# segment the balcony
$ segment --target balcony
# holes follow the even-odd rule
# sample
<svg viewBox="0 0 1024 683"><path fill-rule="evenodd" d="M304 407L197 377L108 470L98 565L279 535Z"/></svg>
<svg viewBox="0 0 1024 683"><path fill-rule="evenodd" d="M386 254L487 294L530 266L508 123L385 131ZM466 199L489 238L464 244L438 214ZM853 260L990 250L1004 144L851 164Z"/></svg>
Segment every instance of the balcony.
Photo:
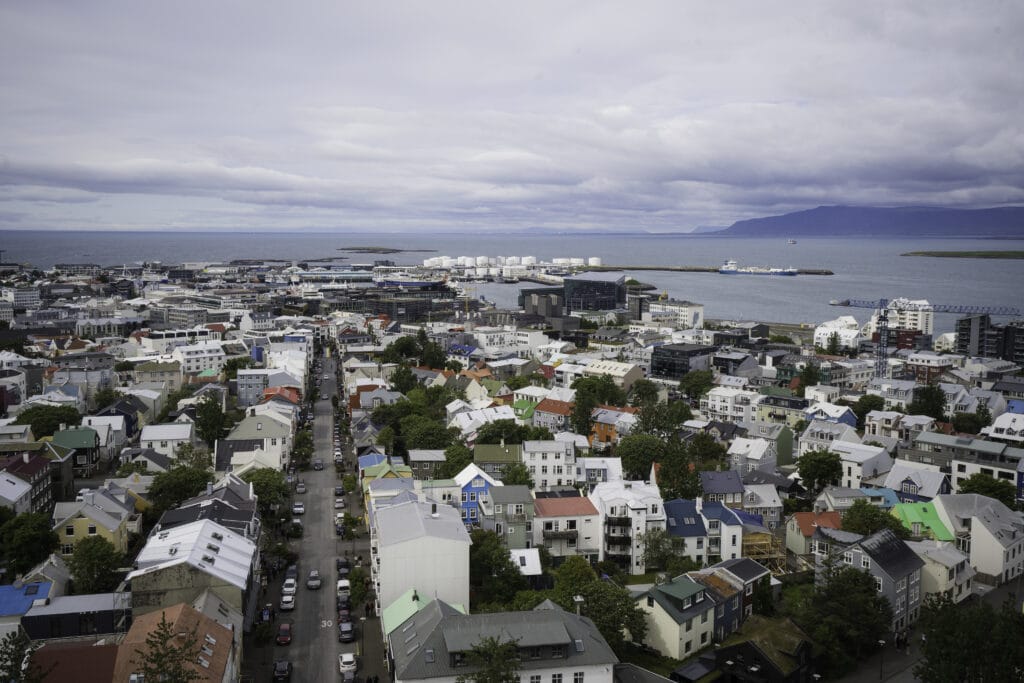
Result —
<svg viewBox="0 0 1024 683"><path fill-rule="evenodd" d="M576 539L578 536L578 531L575 529L565 529L561 530L543 530L542 533L543 538L547 540L568 539Z"/></svg>
<svg viewBox="0 0 1024 683"><path fill-rule="evenodd" d="M605 519L605 526L621 526L629 528L631 525L632 521L629 516L607 516Z"/></svg>
<svg viewBox="0 0 1024 683"><path fill-rule="evenodd" d="M605 559L621 566L629 566L630 564L631 556L627 553L621 553L605 552Z"/></svg>
<svg viewBox="0 0 1024 683"><path fill-rule="evenodd" d="M515 522L522 523L529 521L528 515L525 513L506 513L505 517L507 521L511 522Z"/></svg>

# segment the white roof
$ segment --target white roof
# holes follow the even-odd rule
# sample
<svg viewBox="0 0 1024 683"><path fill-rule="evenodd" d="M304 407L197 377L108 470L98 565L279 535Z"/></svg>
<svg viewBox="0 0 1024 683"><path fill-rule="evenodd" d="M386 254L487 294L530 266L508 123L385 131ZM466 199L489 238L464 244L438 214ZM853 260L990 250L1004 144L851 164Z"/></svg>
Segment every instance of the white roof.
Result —
<svg viewBox="0 0 1024 683"><path fill-rule="evenodd" d="M915 467L905 461L895 461L884 482L884 486L895 491L900 491L902 482L909 479L918 487L918 495L931 498L939 494L943 483L947 477L940 471Z"/></svg>
<svg viewBox="0 0 1024 683"><path fill-rule="evenodd" d="M541 575L543 571L541 566L539 548L526 548L524 549L513 549L509 550L512 563L517 567L522 575L527 576L537 576Z"/></svg>
<svg viewBox="0 0 1024 683"><path fill-rule="evenodd" d="M374 522L380 547L394 545L421 538L437 538L460 542L464 542L468 547L471 541L458 509L447 505L423 503L418 501L410 501L384 507L375 511Z"/></svg>
<svg viewBox="0 0 1024 683"><path fill-rule="evenodd" d="M201 520L158 532L150 537L136 559L137 570L130 573L128 579L165 568L186 563L242 589L245 588L256 549L255 543L211 520Z"/></svg>
<svg viewBox="0 0 1024 683"><path fill-rule="evenodd" d="M502 486L501 482L495 480L474 463L470 463L461 471L452 478L460 488L465 486L477 477L481 477L492 486Z"/></svg>
<svg viewBox="0 0 1024 683"><path fill-rule="evenodd" d="M758 438L751 439L743 437L736 437L731 444L727 454L730 455L740 455L750 459L758 460L764 457L769 450L770 444L767 440Z"/></svg>
<svg viewBox="0 0 1024 683"><path fill-rule="evenodd" d="M885 448L857 443L836 440L832 442L828 449L837 453L843 461L850 461L860 463L864 462L879 455L883 455L887 454Z"/></svg>
<svg viewBox="0 0 1024 683"><path fill-rule="evenodd" d="M749 504L761 507L782 507L782 502L774 485L770 484L754 484L750 485L744 485L744 502L752 494L758 498L756 502Z"/></svg>
<svg viewBox="0 0 1024 683"><path fill-rule="evenodd" d="M0 472L0 498L15 503L31 491L31 485L24 481L5 472Z"/></svg>
<svg viewBox="0 0 1024 683"><path fill-rule="evenodd" d="M194 426L191 422L181 423L178 422L174 423L165 423L145 426L142 431L139 441L162 441L187 440L191 438L194 430Z"/></svg>

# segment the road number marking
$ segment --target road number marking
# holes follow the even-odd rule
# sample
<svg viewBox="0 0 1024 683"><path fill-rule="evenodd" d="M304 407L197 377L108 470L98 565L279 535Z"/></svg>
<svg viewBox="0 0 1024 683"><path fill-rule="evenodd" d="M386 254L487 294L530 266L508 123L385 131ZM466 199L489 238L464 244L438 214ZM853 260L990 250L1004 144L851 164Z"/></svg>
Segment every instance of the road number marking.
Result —
<svg viewBox="0 0 1024 683"><path fill-rule="evenodd" d="M322 620L322 628L332 628L333 625L332 620L327 619L329 620Z"/></svg>

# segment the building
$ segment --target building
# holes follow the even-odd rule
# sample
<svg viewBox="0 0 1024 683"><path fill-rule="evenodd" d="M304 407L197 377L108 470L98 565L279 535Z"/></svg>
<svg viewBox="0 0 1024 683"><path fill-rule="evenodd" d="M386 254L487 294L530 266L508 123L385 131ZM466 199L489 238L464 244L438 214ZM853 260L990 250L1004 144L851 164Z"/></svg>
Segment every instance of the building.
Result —
<svg viewBox="0 0 1024 683"><path fill-rule="evenodd" d="M35 603L22 619L22 624L28 637L35 641L120 633L127 632L132 623L131 596L127 591L110 593L67 596L52 596L41 603Z"/></svg>
<svg viewBox="0 0 1024 683"><path fill-rule="evenodd" d="M537 489L542 491L554 486L573 485L576 481L576 465L575 448L572 443L554 440L546 441L525 441L522 445L522 461L529 471Z"/></svg>
<svg viewBox="0 0 1024 683"><path fill-rule="evenodd" d="M111 543L118 552L124 553L128 550L129 533L139 533L140 516L136 514L133 506L125 504L104 489L94 491L87 491L80 494L81 500L57 503L54 508L51 523L60 540L60 554L66 558L72 556L76 544L83 539L96 536L104 538Z"/></svg>
<svg viewBox="0 0 1024 683"><path fill-rule="evenodd" d="M844 441L834 441L829 450L839 455L843 471L840 481L840 485L847 488L861 488L865 479L872 479L891 470L893 461L886 449L882 447Z"/></svg>
<svg viewBox="0 0 1024 683"><path fill-rule="evenodd" d="M172 423L148 425L143 428L140 438L140 446L145 449L151 449L170 458L174 458L181 447L186 446L196 446L198 442L195 432L195 425L190 422L176 422Z"/></svg>
<svg viewBox="0 0 1024 683"><path fill-rule="evenodd" d="M1017 489L1018 498L1024 497L1022 486L1021 468L1024 461L1024 448L1017 448L1000 442L974 438L954 436L935 432L922 432L917 435L910 448L899 448L899 458L924 465L932 466L950 474L952 487L955 492L964 480L974 474L979 473L1013 484Z"/></svg>
<svg viewBox="0 0 1024 683"><path fill-rule="evenodd" d="M479 498L480 524L482 528L493 531L501 538L507 547L514 550L529 548L533 546L534 500L531 490L525 485L492 486L487 495Z"/></svg>
<svg viewBox="0 0 1024 683"><path fill-rule="evenodd" d="M704 305L697 303L672 299L651 300L646 306L647 310L639 317L645 322L657 324L670 325L680 329L699 329L704 327Z"/></svg>
<svg viewBox="0 0 1024 683"><path fill-rule="evenodd" d="M697 499L697 509L703 520L708 536L708 561L716 561L724 559L735 559L740 557L742 553L744 524L736 512L721 502L707 502Z"/></svg>
<svg viewBox="0 0 1024 683"><path fill-rule="evenodd" d="M746 423L755 421L757 417L757 408L764 396L754 391L729 387L714 387L700 399L700 411L708 420L739 423Z"/></svg>
<svg viewBox="0 0 1024 683"><path fill-rule="evenodd" d="M186 375L196 375L208 371L220 373L227 358L220 341L206 341L174 348L171 354L172 359L180 363L181 371Z"/></svg>
<svg viewBox="0 0 1024 683"><path fill-rule="evenodd" d="M554 496L534 499L533 546L546 546L555 566L560 565L566 558L576 555L582 556L590 562L597 562L603 541L603 532L598 511L589 498L580 496Z"/></svg>
<svg viewBox="0 0 1024 683"><path fill-rule="evenodd" d="M430 595L452 604L469 605L469 558L470 536L458 511L446 505L408 501L381 507L374 511L370 527L371 557L371 572L378 613L396 600L413 585L424 595Z"/></svg>
<svg viewBox="0 0 1024 683"><path fill-rule="evenodd" d="M1009 509L999 501L976 494L950 494L937 496L933 503L940 519L954 536L957 549L969 556L971 566L978 572L977 580L985 584L999 585L1012 581L1024 572L1024 523L1019 515Z"/></svg>
<svg viewBox="0 0 1024 683"><path fill-rule="evenodd" d="M671 539L674 552L678 555L685 557L702 566L707 565L708 553L708 535L704 520L699 511L695 501L683 499L676 499L664 502L666 517L666 529Z"/></svg>
<svg viewBox="0 0 1024 683"><path fill-rule="evenodd" d="M643 558L646 547L642 536L654 528L665 530L666 526L666 517L660 494L656 486L638 481L623 481L598 484L588 496L598 511L604 537L598 559L613 561L629 574L643 574L647 570Z"/></svg>
<svg viewBox="0 0 1024 683"><path fill-rule="evenodd" d="M675 659L686 659L692 654L712 644L714 639L716 602L707 597L704 585L683 574L665 583L654 585L636 599L647 623L647 635L643 644Z"/></svg>
<svg viewBox="0 0 1024 683"><path fill-rule="evenodd" d="M579 311L605 311L618 309L625 305L626 299L625 275L620 272L587 272L563 278L564 298L567 315Z"/></svg>
<svg viewBox="0 0 1024 683"><path fill-rule="evenodd" d="M990 315L979 315L962 318L956 322L956 353L961 355L1003 359L1019 365L1024 364L1024 321L1015 321L1002 325L992 323Z"/></svg>
<svg viewBox="0 0 1024 683"><path fill-rule="evenodd" d="M771 443L767 440L758 438L750 439L743 437L736 437L730 445L727 454L730 469L743 475L755 470L761 470L774 471L777 463L775 452L771 448Z"/></svg>
<svg viewBox="0 0 1024 683"><path fill-rule="evenodd" d="M783 504L774 485L770 484L744 484L743 509L746 513L759 516L762 520L763 525L770 530L774 530L781 525L783 517Z"/></svg>
<svg viewBox="0 0 1024 683"><path fill-rule="evenodd" d="M836 339L839 348L858 349L861 339L860 325L853 316L841 316L835 320L827 321L815 328L813 339L815 347L826 349L830 346L832 339Z"/></svg>
<svg viewBox="0 0 1024 683"><path fill-rule="evenodd" d="M738 471L730 470L725 471L703 471L699 473L703 496L703 500L707 502L720 502L730 508L743 509L744 484Z"/></svg>
<svg viewBox="0 0 1024 683"><path fill-rule="evenodd" d="M19 481L29 487L28 511L48 514L54 502L54 491L51 467L51 462L41 451L16 449L12 452L0 451L0 477ZM25 505L23 487L15 484L6 484L8 491L19 501L21 506Z"/></svg>
<svg viewBox="0 0 1024 683"><path fill-rule="evenodd" d="M554 434L568 428L574 404L569 402L545 398L534 407L532 422L533 426L546 428Z"/></svg>
<svg viewBox="0 0 1024 683"><path fill-rule="evenodd" d="M678 381L690 371L699 370L708 370L711 365L711 359L716 347L693 344L665 344L654 348L651 355L651 376L659 378Z"/></svg>
<svg viewBox="0 0 1024 683"><path fill-rule="evenodd" d="M813 538L815 529L821 527L835 529L841 529L841 515L835 511L825 511L823 512L796 512L788 520L786 526L786 547L788 551L799 557L808 557L813 554L814 544Z"/></svg>
<svg viewBox="0 0 1024 683"><path fill-rule="evenodd" d="M946 597L955 603L961 603L972 594L972 580L976 573L969 563L969 558L952 543L935 541L907 541L906 543L924 563L922 571L922 585L925 596L933 595Z"/></svg>

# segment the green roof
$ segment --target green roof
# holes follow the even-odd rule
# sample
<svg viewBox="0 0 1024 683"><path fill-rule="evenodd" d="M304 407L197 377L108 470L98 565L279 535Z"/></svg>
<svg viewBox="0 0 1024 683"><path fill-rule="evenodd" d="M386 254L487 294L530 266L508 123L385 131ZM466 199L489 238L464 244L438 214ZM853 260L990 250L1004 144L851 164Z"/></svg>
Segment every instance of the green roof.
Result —
<svg viewBox="0 0 1024 683"><path fill-rule="evenodd" d="M196 375L198 377L219 377L220 372L211 368L203 370Z"/></svg>
<svg viewBox="0 0 1024 683"><path fill-rule="evenodd" d="M534 413L537 404L532 401L526 399L522 399L511 404L517 417L523 419L531 419Z"/></svg>
<svg viewBox="0 0 1024 683"><path fill-rule="evenodd" d="M68 429L54 433L52 440L54 444L67 448L74 448L89 449L97 447L98 433L90 427L79 427L81 428Z"/></svg>
<svg viewBox="0 0 1024 683"><path fill-rule="evenodd" d="M385 635L389 634L428 604L433 598L425 597L417 594L415 588L410 588L383 610L381 618ZM463 614L467 613L464 606L457 604L450 604L454 609ZM418 599L412 599L415 593Z"/></svg>
<svg viewBox="0 0 1024 683"><path fill-rule="evenodd" d="M522 444L509 444L505 445L495 444L476 444L474 448L473 460L477 463L506 463L521 462Z"/></svg>
<svg viewBox="0 0 1024 683"><path fill-rule="evenodd" d="M158 371L163 372L172 371L176 371L180 369L180 364L178 361L168 362L147 362L141 363L134 368L136 371L143 372L151 372Z"/></svg>
<svg viewBox="0 0 1024 683"><path fill-rule="evenodd" d="M932 502L925 503L903 503L893 506L891 513L897 516L908 530L914 532L913 524L918 523L922 529L927 529L928 533L922 535L941 541L952 541L956 539L940 519Z"/></svg>
<svg viewBox="0 0 1024 683"><path fill-rule="evenodd" d="M759 393L763 395L770 396L790 397L794 396L793 390L783 387L767 386L765 387L761 387Z"/></svg>
<svg viewBox="0 0 1024 683"><path fill-rule="evenodd" d="M452 487L457 486L457 484L454 479L434 479L430 480L424 480L421 484L422 488Z"/></svg>
<svg viewBox="0 0 1024 683"><path fill-rule="evenodd" d="M501 381L487 378L477 380L486 389L489 396L492 397L498 393L505 384Z"/></svg>
<svg viewBox="0 0 1024 683"><path fill-rule="evenodd" d="M752 615L747 618L738 632L731 635L721 644L723 648L746 642L752 643L785 674L793 672L800 665L797 656L801 642L810 645L810 640L793 622L786 618L778 618L770 619L760 615Z"/></svg>

